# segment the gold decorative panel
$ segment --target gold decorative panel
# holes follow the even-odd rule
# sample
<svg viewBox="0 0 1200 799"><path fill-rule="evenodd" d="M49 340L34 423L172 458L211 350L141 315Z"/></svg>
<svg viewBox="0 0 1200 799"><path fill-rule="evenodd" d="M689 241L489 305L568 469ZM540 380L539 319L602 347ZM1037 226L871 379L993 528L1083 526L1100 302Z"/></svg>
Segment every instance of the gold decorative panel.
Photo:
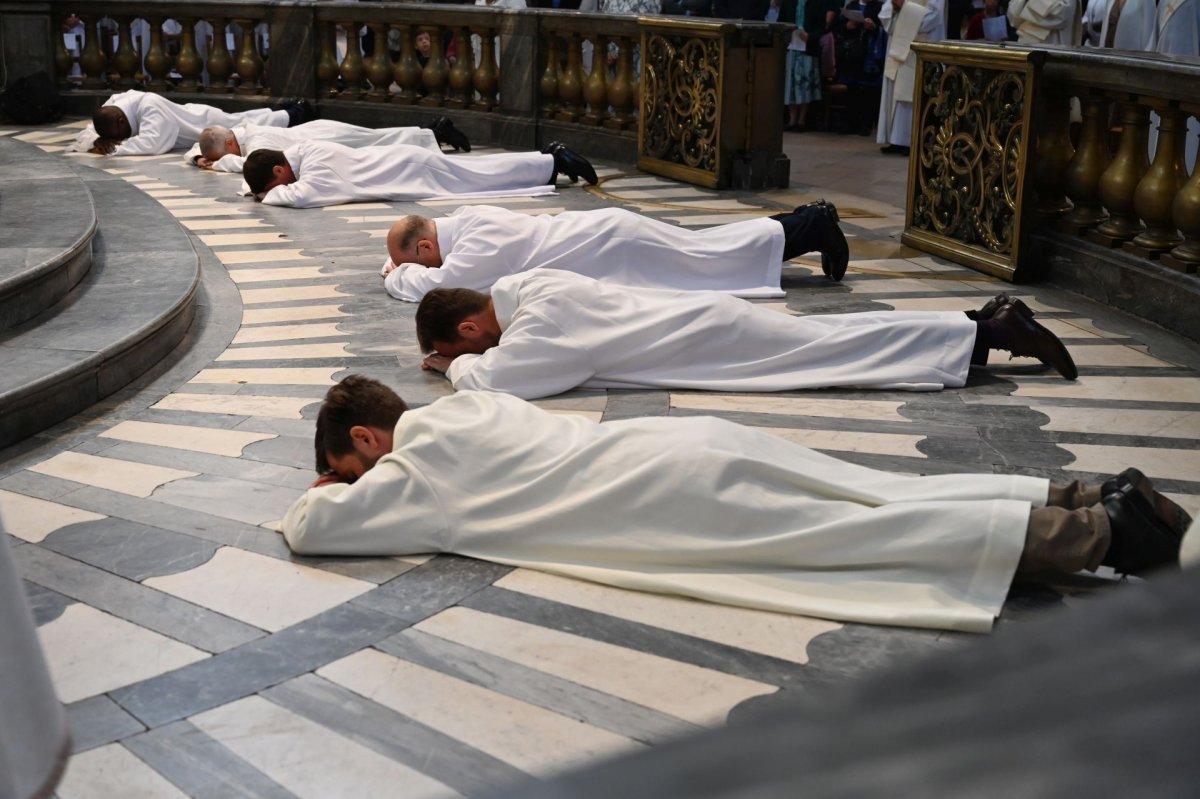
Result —
<svg viewBox="0 0 1200 799"><path fill-rule="evenodd" d="M955 46L944 46L935 51L930 45L918 45L918 77L914 100L913 147L911 152L904 243L1007 279L1016 277L1030 156L1031 114L1035 68L1024 53L997 49L981 59L978 48L961 54Z"/></svg>

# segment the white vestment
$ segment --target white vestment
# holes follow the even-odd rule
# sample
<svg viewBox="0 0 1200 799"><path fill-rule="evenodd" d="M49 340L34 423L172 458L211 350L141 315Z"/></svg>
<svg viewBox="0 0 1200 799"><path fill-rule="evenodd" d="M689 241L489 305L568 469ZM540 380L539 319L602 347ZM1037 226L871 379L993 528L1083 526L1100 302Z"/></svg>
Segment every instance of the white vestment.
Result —
<svg viewBox="0 0 1200 799"><path fill-rule="evenodd" d="M500 391L528 399L553 395L578 386L597 388L669 388L734 391L765 391L848 386L913 390L934 390L965 385L977 324L960 312L875 312L794 317L718 292L684 292L661 289L632 289L557 270L540 269L499 279L492 288L492 300L502 332L499 344L481 355L465 354L454 359L447 373L456 388Z"/></svg>
<svg viewBox="0 0 1200 799"><path fill-rule="evenodd" d="M1019 44L1035 44L1079 46L1082 40L1082 18L1079 0L1012 0L1008 6L1007 17L1017 32Z"/></svg>
<svg viewBox="0 0 1200 799"><path fill-rule="evenodd" d="M1195 57L1200 56L1200 0L1163 0L1157 9L1156 42L1150 49L1156 49L1159 53ZM1190 114L1187 119L1187 130L1185 144L1185 165L1190 173L1194 168L1197 160L1198 144L1200 140L1200 121ZM1157 142L1158 114L1152 114L1152 132L1150 152L1153 157Z"/></svg>
<svg viewBox="0 0 1200 799"><path fill-rule="evenodd" d="M243 155L227 154L213 164L213 170L241 174L245 156L257 149L283 150L292 145L305 141L332 141L349 147L410 145L441 153L441 148L431 130L417 127L395 127L374 129L331 120L316 120L289 128L284 128L247 124L231 128ZM185 154L184 160L192 164L201 155L198 143Z"/></svg>
<svg viewBox="0 0 1200 799"><path fill-rule="evenodd" d="M312 488L289 509L281 528L288 543L297 554L379 556L447 552L634 589L683 595L726 604L858 622L987 632L1003 603L1021 553L1031 507L1046 504L1047 479L987 474L903 477L840 461L773 435L710 417L633 419L599 424L579 417L555 415L511 397L469 391L405 413L395 427L393 450L356 482Z"/></svg>
<svg viewBox="0 0 1200 799"><path fill-rule="evenodd" d="M781 223L770 219L754 219L697 231L681 228L618 208L533 216L491 206L466 206L435 222L443 264L438 268L427 268L415 263L402 263L385 277L385 289L395 298L416 303L432 288L468 288L486 292L498 278L538 268L560 269L623 285L690 290L715 290L745 297L784 297L780 284L784 235Z"/></svg>
<svg viewBox="0 0 1200 799"><path fill-rule="evenodd" d="M1155 0L1126 0L1120 11L1116 21L1116 30L1112 32L1114 50L1151 51L1155 50L1156 34L1156 11ZM1101 36L1103 41L1107 41L1113 21L1112 14L1108 13L1105 18ZM1111 4L1118 0L1110 0Z"/></svg>
<svg viewBox="0 0 1200 799"><path fill-rule="evenodd" d="M1089 0L1081 16L1081 24L1084 38L1083 45L1089 47L1099 48L1104 46L1104 32L1108 19L1111 4L1118 0Z"/></svg>
<svg viewBox="0 0 1200 799"><path fill-rule="evenodd" d="M913 41L938 41L945 38L945 29L943 0L929 0L923 5L911 0L906 0L897 16L890 2L884 2L878 19L889 36L882 88L877 137L879 143L910 147L912 135L912 107L915 86L917 53L910 48Z"/></svg>
<svg viewBox="0 0 1200 799"><path fill-rule="evenodd" d="M233 127L244 123L285 128L289 121L288 114L283 110L257 109L241 112L226 112L214 107L196 103L178 104L154 93L131 90L112 95L103 105L116 105L123 111L131 126L131 135L117 146L112 155L124 156L162 154L179 147L189 147L197 142L201 131L210 126ZM67 151L86 151L94 145L98 134L90 123L75 139Z"/></svg>
<svg viewBox="0 0 1200 799"><path fill-rule="evenodd" d="M553 156L539 153L521 153L452 157L410 145L376 146L353 149L333 142L305 142L286 148L285 155L297 178L297 182L272 188L262 200L265 204L306 208L345 203L386 200L391 201L419 200L442 197L482 197L533 196L555 192L548 182L555 174Z"/></svg>

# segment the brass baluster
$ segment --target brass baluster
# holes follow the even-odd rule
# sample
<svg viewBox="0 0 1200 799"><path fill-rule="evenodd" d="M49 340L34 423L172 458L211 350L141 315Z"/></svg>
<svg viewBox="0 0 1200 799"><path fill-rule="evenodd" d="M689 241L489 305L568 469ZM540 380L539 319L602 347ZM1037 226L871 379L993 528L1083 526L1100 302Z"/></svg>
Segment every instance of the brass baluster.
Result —
<svg viewBox="0 0 1200 799"><path fill-rule="evenodd" d="M363 83L365 76L365 71L362 59L361 40L359 33L361 26L358 22L340 23L346 32L346 52L340 67L341 76L345 84L342 94L349 99L358 99L364 95Z"/></svg>
<svg viewBox="0 0 1200 799"><path fill-rule="evenodd" d="M366 69L367 77L370 84L370 89L365 96L367 100L375 102L386 102L389 95L389 88L392 81L392 66L387 47L387 26L382 23L370 23L369 26L375 37L375 48L374 53Z"/></svg>
<svg viewBox="0 0 1200 799"><path fill-rule="evenodd" d="M496 30L489 28L475 28L481 39L481 56L479 65L475 70L473 77L473 87L478 96L471 109L481 111L491 111L496 105L496 96L499 85L499 72L496 59L495 44Z"/></svg>
<svg viewBox="0 0 1200 799"><path fill-rule="evenodd" d="M558 109L559 60L558 47L558 40L553 32L547 32L545 42L546 67L540 80L539 86L542 105L541 115L546 118L553 118Z"/></svg>
<svg viewBox="0 0 1200 799"><path fill-rule="evenodd" d="M54 36L55 48L54 61L58 88L69 88L71 84L68 79L74 60L73 56L66 44L64 36ZM62 17L60 27L65 26L66 17Z"/></svg>
<svg viewBox="0 0 1200 799"><path fill-rule="evenodd" d="M602 123L604 127L615 130L623 130L635 124L632 112L637 102L636 93L637 88L634 81L632 63L633 46L629 37L621 37L617 40L618 50L616 77L608 86L608 101L613 110L612 115ZM598 54L593 57L607 63L607 54Z"/></svg>
<svg viewBox="0 0 1200 799"><path fill-rule="evenodd" d="M1109 124L1109 100L1098 93L1081 97L1082 121L1079 144L1067 168L1065 177L1068 196L1075 207L1063 219L1060 226L1070 232L1079 233L1107 219L1107 215L1100 202L1098 185L1100 177L1111 161L1107 140Z"/></svg>
<svg viewBox="0 0 1200 799"><path fill-rule="evenodd" d="M255 39L255 20L245 19L238 19L234 21L241 27L242 38L236 65L240 80L236 93L244 95L254 94L258 92L260 88L259 81L263 72L263 61L258 52Z"/></svg>
<svg viewBox="0 0 1200 799"><path fill-rule="evenodd" d="M1175 104L1158 104L1156 109L1159 115L1159 136L1153 162L1137 185L1134 195L1134 212L1146 223L1146 229L1123 247L1142 257L1154 258L1181 243L1183 239L1176 229L1172 217L1172 207L1175 196L1188 179L1184 158L1183 144L1186 133L1186 117Z"/></svg>
<svg viewBox="0 0 1200 799"><path fill-rule="evenodd" d="M414 28L410 25L400 25L396 27L401 31L401 54L393 69L393 79L401 88L400 94L394 98L395 102L406 104L416 103L418 96L417 90L421 83L422 68L416 57L414 38Z"/></svg>
<svg viewBox="0 0 1200 799"><path fill-rule="evenodd" d="M150 42L144 58L144 66L148 79L147 88L152 91L161 92L168 88L167 78L171 68L171 61L164 49L162 41L162 18L147 18L150 29Z"/></svg>
<svg viewBox="0 0 1200 799"><path fill-rule="evenodd" d="M456 62L449 72L449 85L450 91L446 106L452 108L466 108L473 99L472 94L472 73L474 66L474 56L470 29L464 26L458 30L458 53Z"/></svg>
<svg viewBox="0 0 1200 799"><path fill-rule="evenodd" d="M1100 198L1111 217L1088 234L1089 239L1110 247L1115 247L1139 234L1143 227L1134 212L1133 200L1137 184L1150 166L1147 153L1148 135L1148 108L1140 105L1132 98L1121 103L1120 116L1123 131L1116 155L1111 163L1101 176L1099 183Z"/></svg>
<svg viewBox="0 0 1200 799"><path fill-rule="evenodd" d="M1063 191L1065 170L1073 155L1069 138L1070 98L1053 92L1047 97L1045 118L1041 129L1038 133L1035 159L1036 167L1033 176L1038 198L1037 213L1048 216L1057 215L1068 211L1071 207Z"/></svg>
<svg viewBox="0 0 1200 799"><path fill-rule="evenodd" d="M205 91L209 93L228 93L231 89L230 80L234 70L234 60L227 47L226 22L225 18L216 18L211 21L213 32L213 39L209 49L206 67L209 74L209 85Z"/></svg>
<svg viewBox="0 0 1200 799"><path fill-rule="evenodd" d="M448 65L443 52L443 40L440 28L423 26L417 32L427 32L431 39L431 45L429 57L421 74L421 81L428 93L417 102L420 106L442 106L445 99L445 90L448 80Z"/></svg>
<svg viewBox="0 0 1200 799"><path fill-rule="evenodd" d="M106 34L102 33L97 20L90 17L86 18L81 17L85 30L85 42L79 60L84 77L83 87L89 89L102 88L106 86L106 79L107 59L99 45L101 36Z"/></svg>
<svg viewBox="0 0 1200 799"><path fill-rule="evenodd" d="M182 77L177 89L184 92L198 92L202 88L199 80L203 69L202 63L195 44L195 19L183 18L178 20L182 28L181 44L175 67Z"/></svg>
<svg viewBox="0 0 1200 799"><path fill-rule="evenodd" d="M1200 267L1200 168L1195 168L1191 177L1176 194L1172 206L1172 220L1184 236L1184 242L1160 258L1160 263L1182 272L1195 273ZM1186 144L1186 123L1184 136ZM1191 112L1196 113L1194 107Z"/></svg>
<svg viewBox="0 0 1200 799"><path fill-rule="evenodd" d="M330 97L337 95L336 85L339 68L336 56L336 23L328 22L317 22L317 29L319 50L316 68L316 75L319 95Z"/></svg>
<svg viewBox="0 0 1200 799"><path fill-rule="evenodd" d="M134 75L139 66L137 53L132 46L131 19L128 15L117 18L119 38L118 48L114 53L110 63L110 69L118 75L114 83L117 87L128 88L135 86Z"/></svg>
<svg viewBox="0 0 1200 799"><path fill-rule="evenodd" d="M577 34L570 34L567 39L567 62L560 77L558 87L561 106L555 117L556 121L574 122L580 117L582 110L581 106L583 85L581 63L581 40Z"/></svg>
<svg viewBox="0 0 1200 799"><path fill-rule="evenodd" d="M607 57L607 37L601 34L596 34L591 37L593 44L593 52L591 69L583 88L583 96L588 108L582 119L583 123L590 125L600 125L609 116L607 77L608 72Z"/></svg>

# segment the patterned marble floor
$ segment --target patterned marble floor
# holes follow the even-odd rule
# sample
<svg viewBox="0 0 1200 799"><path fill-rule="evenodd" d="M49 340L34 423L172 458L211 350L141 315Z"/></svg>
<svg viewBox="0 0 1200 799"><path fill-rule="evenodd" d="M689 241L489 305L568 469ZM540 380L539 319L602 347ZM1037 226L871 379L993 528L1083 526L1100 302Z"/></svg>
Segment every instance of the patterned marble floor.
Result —
<svg viewBox="0 0 1200 799"><path fill-rule="evenodd" d="M274 527L311 478L311 435L316 403L329 385L351 370L380 377L418 406L450 392L444 379L420 371L411 306L388 299L377 276L386 226L400 213L447 214L457 202L376 203L301 211L260 206L236 197L237 177L196 171L170 155L147 158L75 157L84 168L105 169L154 197L193 234L205 268L203 309L188 341L168 364L86 413L0 455L0 505L61 699L68 707L76 749L58 796L246 797L481 796L501 786L716 725L784 692L817 692L866 672L970 641L972 636L826 622L623 591L459 558L314 559L292 557ZM748 395L653 391L578 391L538 403L555 412L602 419L712 413L866 465L905 472L988 471L1096 478L1136 464L1195 513L1200 507L1200 353L1192 343L1068 293L1022 286L1016 291L1073 350L1082 378L1069 384L1021 358L977 372L965 389L935 393L819 391ZM834 185L854 259L845 283L828 283L813 260L799 259L785 269L786 300L764 303L779 313L972 308L1002 288L998 281L900 246L901 210L874 200L854 201L854 186ZM758 194L708 191L601 163L602 186L502 203L529 214L621 205L682 225L700 227L776 212L825 193L815 186ZM1103 575L1057 587L1016 587L994 635L1029 617L1121 587ZM46 129L1 131L58 152L81 122Z"/></svg>

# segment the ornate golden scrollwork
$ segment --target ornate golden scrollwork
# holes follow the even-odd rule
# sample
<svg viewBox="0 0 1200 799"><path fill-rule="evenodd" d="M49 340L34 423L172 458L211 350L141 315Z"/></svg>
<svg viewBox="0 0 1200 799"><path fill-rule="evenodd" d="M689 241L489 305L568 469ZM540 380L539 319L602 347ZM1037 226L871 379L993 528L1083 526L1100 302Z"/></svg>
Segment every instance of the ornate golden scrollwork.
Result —
<svg viewBox="0 0 1200 799"><path fill-rule="evenodd" d="M653 34L645 37L641 112L644 126L640 155L716 174L720 169L719 136L719 114L723 57L722 40L713 38L694 38Z"/></svg>
<svg viewBox="0 0 1200 799"><path fill-rule="evenodd" d="M1021 165L1027 141L1025 122L1025 73L1006 71L928 61L923 63L922 88L919 131L913 156L916 182L910 226L1001 256L1013 255L1022 179Z"/></svg>

